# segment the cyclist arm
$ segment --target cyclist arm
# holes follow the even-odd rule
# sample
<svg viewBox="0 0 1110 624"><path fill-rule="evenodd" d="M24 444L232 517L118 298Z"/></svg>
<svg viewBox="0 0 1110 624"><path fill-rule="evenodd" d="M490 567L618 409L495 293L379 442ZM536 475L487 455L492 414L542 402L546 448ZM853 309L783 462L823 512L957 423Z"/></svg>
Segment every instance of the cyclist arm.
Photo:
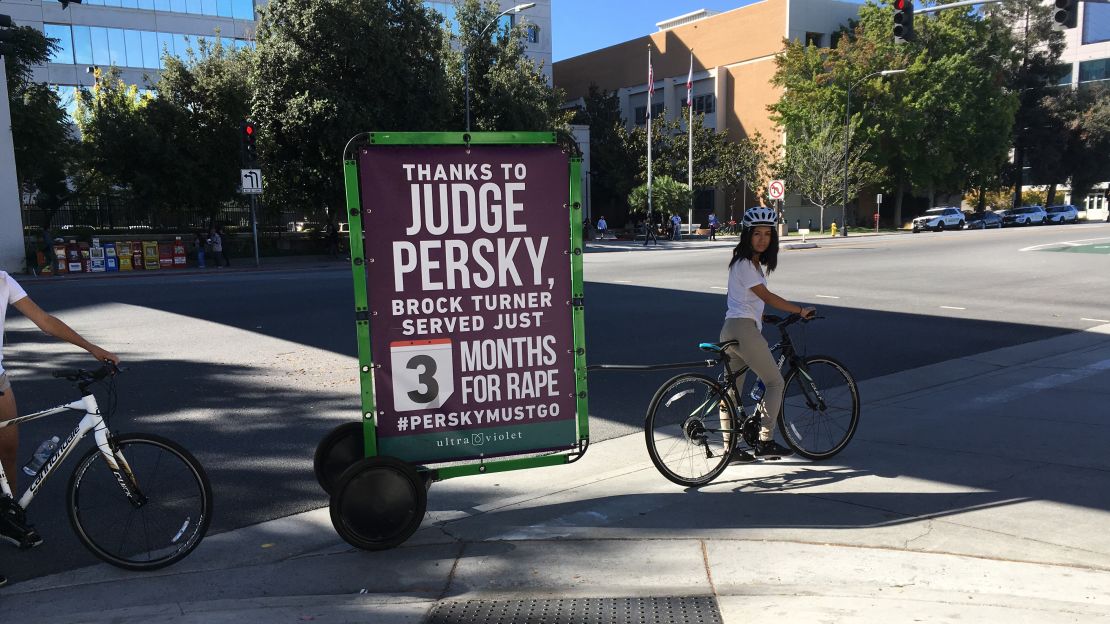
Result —
<svg viewBox="0 0 1110 624"><path fill-rule="evenodd" d="M45 333L56 338L66 341L87 351L99 361L111 361L116 364L120 363L120 358L114 354L90 342L59 319L43 310L27 296L11 304Z"/></svg>
<svg viewBox="0 0 1110 624"><path fill-rule="evenodd" d="M767 304L785 312L801 314L805 319L811 317L816 311L814 307L803 307L786 300L772 292L763 284L758 284L751 288L752 292Z"/></svg>

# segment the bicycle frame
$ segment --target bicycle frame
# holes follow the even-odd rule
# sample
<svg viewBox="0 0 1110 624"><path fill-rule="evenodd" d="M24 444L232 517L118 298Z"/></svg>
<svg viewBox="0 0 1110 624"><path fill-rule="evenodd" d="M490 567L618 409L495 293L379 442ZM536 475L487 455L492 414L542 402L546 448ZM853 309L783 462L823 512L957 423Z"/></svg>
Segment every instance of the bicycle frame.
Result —
<svg viewBox="0 0 1110 624"><path fill-rule="evenodd" d="M119 466L108 442L108 428L100 412L95 396L89 394L71 403L6 421L0 423L0 429L10 426L65 412L76 411L84 412L84 416L73 431L44 464L18 501L19 506L25 510L40 488L59 465L65 460L80 441L92 430L97 446L122 485L124 483L119 472ZM0 465L0 489L5 496L15 499L2 465ZM131 497L130 489L124 486L125 491Z"/></svg>

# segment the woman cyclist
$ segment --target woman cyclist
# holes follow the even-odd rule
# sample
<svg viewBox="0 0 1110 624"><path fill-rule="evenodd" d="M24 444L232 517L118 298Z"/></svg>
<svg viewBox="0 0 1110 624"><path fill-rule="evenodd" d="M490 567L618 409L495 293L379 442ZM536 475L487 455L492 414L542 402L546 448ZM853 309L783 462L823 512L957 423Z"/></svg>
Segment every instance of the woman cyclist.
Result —
<svg viewBox="0 0 1110 624"><path fill-rule="evenodd" d="M768 344L761 334L763 310L766 304L787 312L800 314L804 318L810 318L816 312L814 307L803 307L788 301L768 290L766 276L776 269L779 242L776 230L777 214L775 210L765 207L752 207L743 214L740 243L734 248L729 267L726 319L720 335L721 342L735 340L739 343L727 349L732 370L739 370L746 365L762 380L766 387L763 399L766 409L762 416L758 440L754 448L756 457L775 458L790 455L792 451L773 440L773 431L780 413L785 389L783 378L770 351ZM732 461L753 461L752 454L737 448L733 453ZM737 387L743 388L744 377L740 377Z"/></svg>

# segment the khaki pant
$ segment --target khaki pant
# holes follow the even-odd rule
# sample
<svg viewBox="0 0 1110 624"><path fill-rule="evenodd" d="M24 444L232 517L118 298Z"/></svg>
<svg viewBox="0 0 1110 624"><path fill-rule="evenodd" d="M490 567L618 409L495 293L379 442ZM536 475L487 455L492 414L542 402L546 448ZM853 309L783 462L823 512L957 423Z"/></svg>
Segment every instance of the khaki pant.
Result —
<svg viewBox="0 0 1110 624"><path fill-rule="evenodd" d="M737 340L738 345L727 348L729 363L733 373L747 365L762 380L766 388L763 398L766 409L761 420L760 439L765 441L773 439L773 431L780 413L785 389L784 380L766 342L753 319L741 318L727 318L720 334L720 341ZM737 379L736 386L741 392L744 388L745 374ZM738 403L740 397L733 397Z"/></svg>

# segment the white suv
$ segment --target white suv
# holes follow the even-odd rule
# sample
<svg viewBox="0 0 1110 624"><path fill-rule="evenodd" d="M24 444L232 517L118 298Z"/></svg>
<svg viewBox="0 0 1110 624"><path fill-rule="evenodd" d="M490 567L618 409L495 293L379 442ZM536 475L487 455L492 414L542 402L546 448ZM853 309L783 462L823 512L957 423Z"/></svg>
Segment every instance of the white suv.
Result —
<svg viewBox="0 0 1110 624"><path fill-rule="evenodd" d="M965 217L963 213L959 208L953 207L937 207L928 210L923 216L918 217L913 220L913 232L919 232L926 229L937 231L942 231L946 229L962 229L965 225Z"/></svg>

